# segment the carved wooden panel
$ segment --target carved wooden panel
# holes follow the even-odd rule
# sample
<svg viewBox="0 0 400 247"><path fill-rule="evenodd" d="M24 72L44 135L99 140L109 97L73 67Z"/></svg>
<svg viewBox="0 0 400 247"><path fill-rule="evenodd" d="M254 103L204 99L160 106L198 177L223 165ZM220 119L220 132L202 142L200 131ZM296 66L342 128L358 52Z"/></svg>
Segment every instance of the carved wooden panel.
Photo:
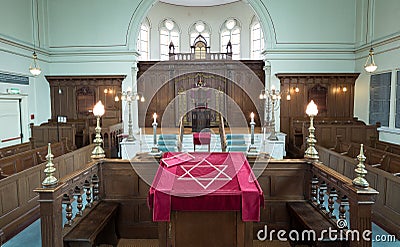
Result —
<svg viewBox="0 0 400 247"><path fill-rule="evenodd" d="M9 183L5 185L0 188L1 204L2 212L1 210L1 215L4 215L18 207L19 202L18 197L19 196L17 186L18 188L16 181L11 182L13 183Z"/></svg>
<svg viewBox="0 0 400 247"><path fill-rule="evenodd" d="M101 100L105 107L105 115L102 117L103 121L103 125L112 124L120 122L122 118L121 107L121 101L117 102L114 101L114 97L121 92L121 85L126 76L124 75L89 75L85 76L45 76L50 85L52 119L56 119L57 115L67 116L67 121L77 120L94 119L93 115L90 111L93 109L94 105L97 101ZM90 122L94 124L94 120Z"/></svg>
<svg viewBox="0 0 400 247"><path fill-rule="evenodd" d="M78 118L84 118L88 116L96 103L96 98L94 90L90 88L87 86L82 86L84 87L77 88L76 95L77 112Z"/></svg>
<svg viewBox="0 0 400 247"><path fill-rule="evenodd" d="M27 192L26 190L27 196L25 197L29 200L28 201L32 200L36 200L37 194L37 193L33 191L35 189L41 186L41 181L42 183L41 176L41 171L37 170L33 172L26 177L27 181L26 185L27 187Z"/></svg>
<svg viewBox="0 0 400 247"><path fill-rule="evenodd" d="M355 82L359 74L357 73L305 73L282 73L275 76L280 80L281 92L285 95L290 93L291 97L291 101L281 100L280 111L280 127L282 132L288 134L289 140L288 139L289 148L292 146L298 146L295 142L295 130L290 127L294 125L294 119L309 119L305 113L306 107L311 99L317 102L319 112L315 120L322 118L342 120L345 119L353 120L354 94L354 88Z"/></svg>
<svg viewBox="0 0 400 247"><path fill-rule="evenodd" d="M161 121L162 126L177 126L179 118L194 108L197 99L191 89L196 89L200 77L203 89L209 89L209 95L201 99L208 104L208 107L224 114L231 124L241 123L244 122L248 126L247 121L251 112L255 112L256 116L255 121L258 126L260 123L259 119L263 117L263 103L257 98L264 87L264 80L263 61L243 61L239 62L235 61L204 61L200 62L196 61L187 61L183 64L181 61L155 62L139 62L138 83L138 92L144 92L147 102L139 105L139 126L151 126L153 113L157 111L159 126ZM216 114L211 114L211 125L218 124ZM238 109L235 109L232 105L227 105L226 102L230 97ZM191 124L191 114L185 118L185 124ZM247 120L242 122L244 115Z"/></svg>
<svg viewBox="0 0 400 247"><path fill-rule="evenodd" d="M309 103L312 99L318 107L318 112L319 114L323 113L327 111L327 99L328 89L325 87L319 84L318 84L309 89L308 92L308 101Z"/></svg>

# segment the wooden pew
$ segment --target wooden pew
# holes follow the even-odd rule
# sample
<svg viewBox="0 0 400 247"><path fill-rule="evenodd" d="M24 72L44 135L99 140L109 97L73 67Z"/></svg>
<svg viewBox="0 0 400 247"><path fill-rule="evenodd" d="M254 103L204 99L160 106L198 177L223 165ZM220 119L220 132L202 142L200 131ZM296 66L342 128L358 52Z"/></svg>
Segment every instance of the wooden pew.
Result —
<svg viewBox="0 0 400 247"><path fill-rule="evenodd" d="M329 239L327 234L322 234L329 229L332 229L339 232L340 230L337 225L330 221L326 219L324 215L318 212L310 203L300 202L291 202L287 204L289 212L291 216L291 224L292 228L298 230L299 233L304 230L311 231L315 234L315 241L314 236L310 235L310 238L304 238L297 241L292 241L293 243L298 244L300 243L315 246L327 246L331 245L338 246L348 246L350 243L336 234L332 236L338 239ZM320 239L321 237L321 241L316 241L316 239Z"/></svg>
<svg viewBox="0 0 400 247"><path fill-rule="evenodd" d="M314 120L315 134L318 144L324 147L330 148L335 146L337 136L340 136L344 142L352 142L369 144L378 138L378 130L377 132L378 125L365 125L365 123L354 118L344 118L340 119L332 118L318 118ZM293 154L295 158L304 154L306 142L308 136L309 118L291 118L290 120L289 147L289 152Z"/></svg>
<svg viewBox="0 0 400 247"><path fill-rule="evenodd" d="M374 140L371 144L370 146L374 148L388 152L395 154L400 155L400 145L386 142L380 141L378 140Z"/></svg>
<svg viewBox="0 0 400 247"><path fill-rule="evenodd" d="M31 132L31 136L30 140L34 145L36 147L47 146L48 143L52 143L59 142L66 139L66 149L71 151L76 149L77 147L75 139L76 133L76 128L74 124L59 124L59 125L51 123L44 123L39 126L35 126L32 124L30 124Z"/></svg>
<svg viewBox="0 0 400 247"><path fill-rule="evenodd" d="M112 246L117 246L118 238L116 234L115 223L115 219L118 207L117 203L101 201L95 205L87 215L81 220L79 224L74 227L69 233L65 235L64 240L64 244L71 247L88 247L97 246L100 244L112 244Z"/></svg>
<svg viewBox="0 0 400 247"><path fill-rule="evenodd" d="M4 234L2 230L0 228L0 245L1 247L4 239Z"/></svg>
<svg viewBox="0 0 400 247"><path fill-rule="evenodd" d="M364 154L366 157L365 163L383 170L393 174L394 175L398 176L400 171L400 155L393 153L391 153L389 148L383 148L379 149L374 147L368 146L364 146ZM360 144L356 143L348 143L341 141L339 137L334 148L329 149L344 155L354 158L356 160L358 155L360 151ZM393 147L395 146L393 143Z"/></svg>
<svg viewBox="0 0 400 247"><path fill-rule="evenodd" d="M12 175L35 166L46 161L45 157L47 154L47 146L44 146L37 148L26 151L16 154L0 159L0 168L4 176L8 176ZM64 148L64 143L60 142L52 144L52 150L54 147L54 156L57 157L62 155L65 153Z"/></svg>
<svg viewBox="0 0 400 247"><path fill-rule="evenodd" d="M34 147L33 146L31 142L26 142L24 143L18 144L6 147L0 149L0 158L2 158L22 152L30 150Z"/></svg>

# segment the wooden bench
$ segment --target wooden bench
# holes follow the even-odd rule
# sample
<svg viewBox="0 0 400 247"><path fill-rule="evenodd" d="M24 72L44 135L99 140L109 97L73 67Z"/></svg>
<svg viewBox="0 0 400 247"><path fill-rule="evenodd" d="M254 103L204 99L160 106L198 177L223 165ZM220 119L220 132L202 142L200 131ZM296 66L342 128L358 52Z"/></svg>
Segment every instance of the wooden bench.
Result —
<svg viewBox="0 0 400 247"><path fill-rule="evenodd" d="M118 208L118 204L110 202L101 201L92 207L95 207L69 232L64 236L64 245L66 246L73 247L77 246L82 247L88 247L97 246L100 244L109 244L117 247L118 239L116 234L115 225L115 217Z"/></svg>
<svg viewBox="0 0 400 247"><path fill-rule="evenodd" d="M4 238L4 234L2 230L0 228L0 246L2 246Z"/></svg>
<svg viewBox="0 0 400 247"><path fill-rule="evenodd" d="M337 237L336 241L329 238L329 229L340 231L341 230L326 217L320 213L319 209L318 209L313 206L308 202L288 202L287 206L291 221L290 224L292 230L297 230L299 235L299 241L292 241L291 244L295 246L295 245L300 244L307 244L311 246L349 246L349 242L344 240L340 240L339 236L336 236ZM315 237L311 234L305 233L303 236L302 231L311 231L315 232ZM335 236L333 231L332 236Z"/></svg>
<svg viewBox="0 0 400 247"><path fill-rule="evenodd" d="M27 151L32 149L33 147L32 143L28 142L24 142L26 143L18 144L6 147L0 149L0 158L3 158L12 155L17 154L21 152Z"/></svg>

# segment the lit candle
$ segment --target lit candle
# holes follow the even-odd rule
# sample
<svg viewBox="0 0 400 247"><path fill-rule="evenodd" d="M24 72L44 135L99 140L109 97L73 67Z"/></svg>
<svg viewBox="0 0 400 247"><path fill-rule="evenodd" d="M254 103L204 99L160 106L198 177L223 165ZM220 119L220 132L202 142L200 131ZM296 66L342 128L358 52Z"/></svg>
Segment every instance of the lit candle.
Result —
<svg viewBox="0 0 400 247"><path fill-rule="evenodd" d="M155 112L153 115L154 122L152 123L156 123L157 114Z"/></svg>
<svg viewBox="0 0 400 247"><path fill-rule="evenodd" d="M140 128L139 131L140 137L139 135L139 140L141 143L142 137L142 128Z"/></svg>
<svg viewBox="0 0 400 247"><path fill-rule="evenodd" d="M254 114L255 113L251 112L251 122L254 122Z"/></svg>
<svg viewBox="0 0 400 247"><path fill-rule="evenodd" d="M104 106L101 101L98 101L94 107L93 109L93 113L96 117L100 117L104 115L105 111Z"/></svg>
<svg viewBox="0 0 400 247"><path fill-rule="evenodd" d="M311 101L307 106L306 110L306 114L309 116L316 116L318 113L317 105L315 104L313 100L311 100Z"/></svg>

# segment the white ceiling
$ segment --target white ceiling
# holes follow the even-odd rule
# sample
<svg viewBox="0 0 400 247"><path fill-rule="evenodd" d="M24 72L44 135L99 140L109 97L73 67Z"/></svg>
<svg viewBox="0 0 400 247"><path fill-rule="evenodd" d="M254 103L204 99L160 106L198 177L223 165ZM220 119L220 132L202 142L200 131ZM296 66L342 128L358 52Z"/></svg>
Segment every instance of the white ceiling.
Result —
<svg viewBox="0 0 400 247"><path fill-rule="evenodd" d="M189 6L212 6L225 4L235 2L240 0L160 0L160 2L162 2L176 5Z"/></svg>

